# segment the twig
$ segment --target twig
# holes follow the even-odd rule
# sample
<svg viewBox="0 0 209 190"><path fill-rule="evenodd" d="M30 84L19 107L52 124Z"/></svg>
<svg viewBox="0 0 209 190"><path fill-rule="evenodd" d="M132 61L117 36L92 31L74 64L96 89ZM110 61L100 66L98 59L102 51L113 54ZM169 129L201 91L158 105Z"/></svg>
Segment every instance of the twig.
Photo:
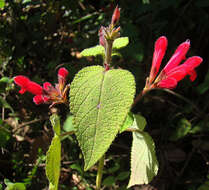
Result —
<svg viewBox="0 0 209 190"><path fill-rule="evenodd" d="M26 122L21 124L16 128L13 130L13 133L16 133L19 129L31 124L38 122L39 122L46 119L47 118L42 118L40 119L35 119L31 121Z"/></svg>

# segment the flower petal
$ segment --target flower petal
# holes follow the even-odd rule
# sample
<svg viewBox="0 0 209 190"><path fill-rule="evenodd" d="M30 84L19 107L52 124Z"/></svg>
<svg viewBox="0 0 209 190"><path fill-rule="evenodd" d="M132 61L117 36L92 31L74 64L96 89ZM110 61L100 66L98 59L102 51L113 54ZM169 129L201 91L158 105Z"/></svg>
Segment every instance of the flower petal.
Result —
<svg viewBox="0 0 209 190"><path fill-rule="evenodd" d="M156 76L159 70L163 57L164 57L167 46L167 38L165 36L161 36L160 39L159 37L155 44L155 47L153 55L152 65L150 73L149 82L152 83L152 82Z"/></svg>
<svg viewBox="0 0 209 190"><path fill-rule="evenodd" d="M171 89L175 88L177 84L177 80L174 78L169 78L165 79L161 81L156 85L161 88L166 88Z"/></svg>
<svg viewBox="0 0 209 190"><path fill-rule="evenodd" d="M47 91L49 91L52 86L52 84L48 82L45 82L43 85L43 89Z"/></svg>
<svg viewBox="0 0 209 190"><path fill-rule="evenodd" d="M192 82L196 79L197 75L196 71L194 70L193 70L187 74L190 75L190 79Z"/></svg>
<svg viewBox="0 0 209 190"><path fill-rule="evenodd" d="M29 80L30 81L27 77L21 75L17 75L19 76L14 77L14 82L19 86L23 88L26 88L28 84Z"/></svg>
<svg viewBox="0 0 209 190"><path fill-rule="evenodd" d="M163 71L166 73L173 69L174 68L179 65L182 60L185 59L186 54L190 47L190 42L191 41L187 40L186 41L179 45L172 57L170 59L166 66L164 67Z"/></svg>
<svg viewBox="0 0 209 190"><path fill-rule="evenodd" d="M29 81L26 90L27 88L27 91L35 95L40 95L44 92L43 91L42 87L38 84L32 81Z"/></svg>
<svg viewBox="0 0 209 190"><path fill-rule="evenodd" d="M58 78L61 77L65 79L67 76L69 72L68 71L68 70L63 67L59 69L58 72Z"/></svg>
<svg viewBox="0 0 209 190"><path fill-rule="evenodd" d="M44 103L44 100L42 95L37 95L33 97L33 102L37 105Z"/></svg>

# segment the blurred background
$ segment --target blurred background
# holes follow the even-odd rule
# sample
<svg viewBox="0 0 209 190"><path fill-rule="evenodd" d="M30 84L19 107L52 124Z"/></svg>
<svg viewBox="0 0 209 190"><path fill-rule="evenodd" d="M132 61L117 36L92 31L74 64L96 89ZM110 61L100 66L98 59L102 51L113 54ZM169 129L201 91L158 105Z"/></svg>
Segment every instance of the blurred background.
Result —
<svg viewBox="0 0 209 190"><path fill-rule="evenodd" d="M21 96L18 92L19 88L13 84L12 78L17 75L26 75L32 80L40 84L47 81L57 83L57 71L61 66L69 69L69 84L73 79L74 75L85 66L102 64L102 57L81 57L80 52L84 49L98 44L98 31L101 26L107 26L111 20L111 16L116 5L121 8L120 28L122 37L129 36L129 46L120 50L120 55L113 57L113 64L115 68L122 68L131 71L136 78L137 94L142 90L150 70L155 40L164 34L168 39L168 48L162 64L165 65L178 45L188 39L192 42L187 57L195 55L201 56L204 61L197 70L198 77L192 84L187 77L180 82L174 92L163 90L154 90L146 95L135 107L133 111L141 114L148 120L146 129L154 139L160 167L158 176L151 182L150 186L143 186L142 189L151 188L156 188L160 190L209 190L209 66L209 0L122 0L118 1L96 0L0 0L0 103L1 107L0 130L0 180L1 188L5 189L5 182L23 182L27 184L27 189L47 189L47 182L44 169L45 155L53 134L49 121L50 110L47 105L36 106L32 101L32 94L26 93ZM83 161L81 152L74 136L68 136L62 139L62 165L59 189L65 190L70 189L74 190L95 189L96 166L87 172L83 172ZM103 185L105 190L110 189L126 189L130 173L129 169L130 151L132 136L129 132L118 135L107 153ZM70 110L61 105L56 108L60 114L63 124ZM68 131L68 125L64 125L63 132Z"/></svg>

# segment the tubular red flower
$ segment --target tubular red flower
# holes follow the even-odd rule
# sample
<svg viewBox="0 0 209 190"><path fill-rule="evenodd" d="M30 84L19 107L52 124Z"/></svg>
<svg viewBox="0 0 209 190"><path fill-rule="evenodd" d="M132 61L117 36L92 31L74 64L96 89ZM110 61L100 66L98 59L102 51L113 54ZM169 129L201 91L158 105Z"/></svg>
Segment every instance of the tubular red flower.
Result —
<svg viewBox="0 0 209 190"><path fill-rule="evenodd" d="M173 55L170 59L168 63L166 65L163 70L165 72L167 72L175 67L180 64L181 61L186 58L186 56L185 58L186 54L188 51L190 47L190 41L188 40L187 39L184 43L180 44Z"/></svg>
<svg viewBox="0 0 209 190"><path fill-rule="evenodd" d="M195 80L197 76L196 72L194 69L199 66L202 62L203 60L202 58L198 56L194 56L187 59L183 64L179 65L183 59L185 59L186 54L188 51L190 47L190 42L191 41L187 40L178 46L178 47L169 61L157 77L158 72L167 47L167 41L166 37L162 36L156 41L155 46L153 57L152 65L149 78L147 80L144 90L145 92L153 88L167 88L172 89L176 87L179 81L183 79L183 78L189 74L191 82Z"/></svg>
<svg viewBox="0 0 209 190"><path fill-rule="evenodd" d="M152 83L158 72L163 58L164 57L167 46L167 38L164 36L160 37L157 41L156 40L155 47L153 55L152 65L151 69L150 74L149 82Z"/></svg>
<svg viewBox="0 0 209 190"><path fill-rule="evenodd" d="M174 68L170 70L166 73L164 72L163 80L161 80L158 84L159 87L164 88L174 88L180 80L182 80L186 75L190 75L190 80L193 81L194 81L197 75L194 69L201 64L202 60L202 58L197 56L194 56L189 58L181 65L177 66ZM172 80L176 80L176 85L170 84L170 82L168 82ZM168 83L166 87L165 83Z"/></svg>
<svg viewBox="0 0 209 190"><path fill-rule="evenodd" d="M27 77L20 75L15 77L14 76L14 81L17 85L21 87L21 90L18 92L21 94L25 93L27 91L35 95L42 94L42 87L38 84L34 82L29 80Z"/></svg>
<svg viewBox="0 0 209 190"><path fill-rule="evenodd" d="M68 76L68 71L64 68L63 67L59 69L58 73L58 77L59 83L54 85L56 86L55 87L50 83L49 82L45 82L43 85L43 88L38 84L32 81L26 77L21 75L19 76L14 77L14 81L17 85L21 87L21 89L19 92L22 94L26 92L27 91L35 95L33 99L33 102L38 105L44 103L51 103L51 106L62 103L67 103L67 93L69 88L69 84L65 86L66 80L67 74Z"/></svg>
<svg viewBox="0 0 209 190"><path fill-rule="evenodd" d="M30 81L27 77L20 75L15 77L14 76L14 81L17 85L21 87L21 90L19 92L20 94L24 94L27 90L28 82Z"/></svg>

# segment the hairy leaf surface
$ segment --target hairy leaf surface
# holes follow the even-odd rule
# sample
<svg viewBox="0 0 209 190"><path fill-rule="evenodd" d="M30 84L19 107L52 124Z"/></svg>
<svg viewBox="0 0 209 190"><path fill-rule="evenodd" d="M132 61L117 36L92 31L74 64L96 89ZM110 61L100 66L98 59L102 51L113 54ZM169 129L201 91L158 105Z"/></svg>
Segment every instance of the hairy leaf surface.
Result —
<svg viewBox="0 0 209 190"><path fill-rule="evenodd" d="M134 98L135 90L135 81L133 75L128 71L120 69L105 71L103 67L99 66L91 66L83 69L76 75L71 85L70 96L70 108L74 116L73 123L76 129L76 136L84 156L85 164L84 169L87 170L96 163L107 150L114 139L126 117Z"/></svg>
<svg viewBox="0 0 209 190"><path fill-rule="evenodd" d="M99 45L96 46L84 49L81 53L82 56L91 56L104 55L105 54L105 50L103 46Z"/></svg>
<svg viewBox="0 0 209 190"><path fill-rule="evenodd" d="M61 151L61 144L59 136L55 135L52 141L48 151L46 155L46 175L50 183L49 188L49 190L57 190L58 188L58 184L60 173L60 169Z"/></svg>
<svg viewBox="0 0 209 190"><path fill-rule="evenodd" d="M157 175L158 169L158 162L156 156L154 143L151 137L148 133L144 132L133 132L133 140L131 154L131 174L128 186L129 187L136 185L143 184L148 184L153 178L153 177Z"/></svg>
<svg viewBox="0 0 209 190"><path fill-rule="evenodd" d="M127 37L119 37L121 38L117 38L113 43L113 49L119 49L124 47L128 45L129 41L129 38Z"/></svg>

